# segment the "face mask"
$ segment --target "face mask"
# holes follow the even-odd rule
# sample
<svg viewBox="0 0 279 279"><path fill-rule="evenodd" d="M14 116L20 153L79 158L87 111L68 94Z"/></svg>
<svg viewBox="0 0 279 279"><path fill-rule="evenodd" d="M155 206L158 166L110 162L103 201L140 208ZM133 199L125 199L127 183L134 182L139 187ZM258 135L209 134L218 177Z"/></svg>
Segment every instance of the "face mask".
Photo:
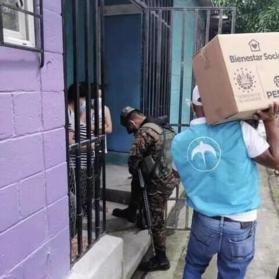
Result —
<svg viewBox="0 0 279 279"><path fill-rule="evenodd" d="M138 129L133 125L132 125L131 121L130 124L129 122L126 128L129 135L130 134L134 133L135 134L136 133Z"/></svg>
<svg viewBox="0 0 279 279"><path fill-rule="evenodd" d="M98 105L100 110L102 107L102 99L103 98L99 97L98 97L97 101L98 99ZM94 99L92 99L91 104L91 105L94 109Z"/></svg>
<svg viewBox="0 0 279 279"><path fill-rule="evenodd" d="M80 103L80 113L82 113L86 112L86 103L87 102L83 101L81 102Z"/></svg>
<svg viewBox="0 0 279 279"><path fill-rule="evenodd" d="M128 134L130 134L135 133L134 129L129 128L131 127L126 127Z"/></svg>

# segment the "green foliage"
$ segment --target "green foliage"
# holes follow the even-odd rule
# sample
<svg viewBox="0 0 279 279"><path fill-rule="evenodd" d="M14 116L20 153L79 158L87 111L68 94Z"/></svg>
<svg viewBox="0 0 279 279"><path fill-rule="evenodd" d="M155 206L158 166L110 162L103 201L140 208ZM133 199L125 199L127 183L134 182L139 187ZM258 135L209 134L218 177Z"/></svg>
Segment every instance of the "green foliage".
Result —
<svg viewBox="0 0 279 279"><path fill-rule="evenodd" d="M236 7L237 11L236 32L262 32L279 31L279 0L213 0L214 6L221 6L225 7L234 6Z"/></svg>

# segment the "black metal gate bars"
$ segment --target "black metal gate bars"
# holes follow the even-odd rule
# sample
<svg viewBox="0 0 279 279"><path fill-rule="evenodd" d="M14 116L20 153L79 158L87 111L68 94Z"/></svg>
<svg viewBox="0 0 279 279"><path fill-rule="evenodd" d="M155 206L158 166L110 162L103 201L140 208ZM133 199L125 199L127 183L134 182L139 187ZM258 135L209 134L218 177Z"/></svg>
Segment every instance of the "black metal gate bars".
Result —
<svg viewBox="0 0 279 279"><path fill-rule="evenodd" d="M68 150L69 198L71 237L71 256L73 262L85 253L90 247L100 236L105 230L106 223L105 212L105 151L104 104L104 93L103 91L101 104L98 100L100 90L103 90L102 86L103 82L102 50L103 40L103 10L104 2L95 0L78 1L76 0L63 0L64 39L65 65L65 89L67 129L66 135ZM85 98L86 107L84 113L82 106L83 102L82 97ZM81 115L85 117L81 121ZM71 92L74 92L70 99Z"/></svg>
<svg viewBox="0 0 279 279"><path fill-rule="evenodd" d="M168 116L172 126L179 132L184 128L188 126L192 116L189 105L189 101L192 90L195 84L194 77L192 73L192 56L212 38L217 34L224 33L234 33L235 29L236 9L233 7L224 8L214 7L174 7L174 1L138 0L131 0L142 9L142 34L143 38L142 43L143 54L142 73L142 89L141 108L146 115L151 115L156 117L164 115ZM175 196L171 198L176 204L174 215L177 222L181 202L185 204L185 198L181 198L178 187L175 192ZM186 217L185 224L179 227L178 223L174 223L167 229L180 229L184 230L190 228L190 212L188 207L186 207ZM188 96L188 102L185 97Z"/></svg>
<svg viewBox="0 0 279 279"><path fill-rule="evenodd" d="M172 1L157 1L157 9L151 9L148 5L144 5L143 14L142 30L143 38L142 37L144 58L142 77L143 82L142 87L141 106L144 113L156 117L169 114L170 100L170 77L171 69L170 65L171 61L171 14L170 10L162 9L163 6L167 8L172 6Z"/></svg>
<svg viewBox="0 0 279 279"><path fill-rule="evenodd" d="M104 78L103 56L104 17L103 12L104 0L87 0L83 1L71 0L63 0L64 38L64 49L65 55L71 54L71 58L65 58L65 89L71 84L75 93L72 110L73 114L69 115L71 105L67 97L69 93L66 89L66 107L68 154L70 189L69 193L72 237L72 260L79 258L105 230L106 225L105 210L105 192L104 111L105 95L103 91L101 104L97 101L99 89L103 90L102 86ZM147 115L157 116L168 115L172 125L179 132L185 127L189 125L190 116L185 116L186 96L190 96L194 83L192 72L192 55L216 34L221 33L234 33L236 12L234 8L198 7L174 7L173 1L165 0L129 0L141 8L142 22L142 80L141 109ZM81 108L80 96L86 98L86 125L82 126L80 118ZM189 227L189 210L186 214L185 229ZM174 200L179 203L180 199L177 188ZM68 32L69 26L73 28ZM84 166L84 154L86 163Z"/></svg>
<svg viewBox="0 0 279 279"><path fill-rule="evenodd" d="M139 0L131 0L142 8L143 48L142 95L141 107L146 115L161 116L165 114L170 116L171 110L171 96L173 93L173 87L176 87L179 92L178 102L175 103L178 113L176 119L171 119L173 125L180 132L182 128L189 125L183 119L183 105L186 104L184 96L187 94L184 82L190 82L193 88L194 82L194 78L192 74L188 77L190 81L185 78L185 71L192 68L192 55L217 34L224 33L234 33L236 13L235 8L230 7L226 8L210 7L173 7L173 1ZM173 77L177 71L175 68L179 67L179 74L180 79L178 84L174 83ZM179 66L174 60L174 56L179 56ZM185 56L191 52L188 60ZM177 49L181 52L179 54L175 53Z"/></svg>

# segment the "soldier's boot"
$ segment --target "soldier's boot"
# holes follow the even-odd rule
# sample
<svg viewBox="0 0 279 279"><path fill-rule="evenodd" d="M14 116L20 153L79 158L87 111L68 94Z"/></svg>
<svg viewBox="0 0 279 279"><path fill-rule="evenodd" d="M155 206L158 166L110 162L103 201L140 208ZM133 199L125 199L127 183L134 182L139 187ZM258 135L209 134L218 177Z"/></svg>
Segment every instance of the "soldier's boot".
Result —
<svg viewBox="0 0 279 279"><path fill-rule="evenodd" d="M166 270L170 268L170 264L165 251L160 250L156 250L156 255L147 261L140 264L139 269L143 270L144 271L151 271L162 270Z"/></svg>
<svg viewBox="0 0 279 279"><path fill-rule="evenodd" d="M118 217L126 219L130 222L135 223L137 219L137 208L132 206L130 206L125 209L122 209L116 208L112 211L112 215Z"/></svg>

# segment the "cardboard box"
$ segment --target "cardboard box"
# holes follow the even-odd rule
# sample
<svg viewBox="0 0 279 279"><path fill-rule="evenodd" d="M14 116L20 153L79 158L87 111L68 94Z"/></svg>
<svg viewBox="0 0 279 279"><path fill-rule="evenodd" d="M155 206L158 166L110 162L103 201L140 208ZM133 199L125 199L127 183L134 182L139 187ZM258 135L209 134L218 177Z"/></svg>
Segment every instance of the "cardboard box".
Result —
<svg viewBox="0 0 279 279"><path fill-rule="evenodd" d="M275 101L279 102L279 33L253 33L249 34L240 34L218 35L214 38L193 57L193 67L195 76L199 89L208 124L214 124L237 119L250 119L257 110L267 108L269 104Z"/></svg>

